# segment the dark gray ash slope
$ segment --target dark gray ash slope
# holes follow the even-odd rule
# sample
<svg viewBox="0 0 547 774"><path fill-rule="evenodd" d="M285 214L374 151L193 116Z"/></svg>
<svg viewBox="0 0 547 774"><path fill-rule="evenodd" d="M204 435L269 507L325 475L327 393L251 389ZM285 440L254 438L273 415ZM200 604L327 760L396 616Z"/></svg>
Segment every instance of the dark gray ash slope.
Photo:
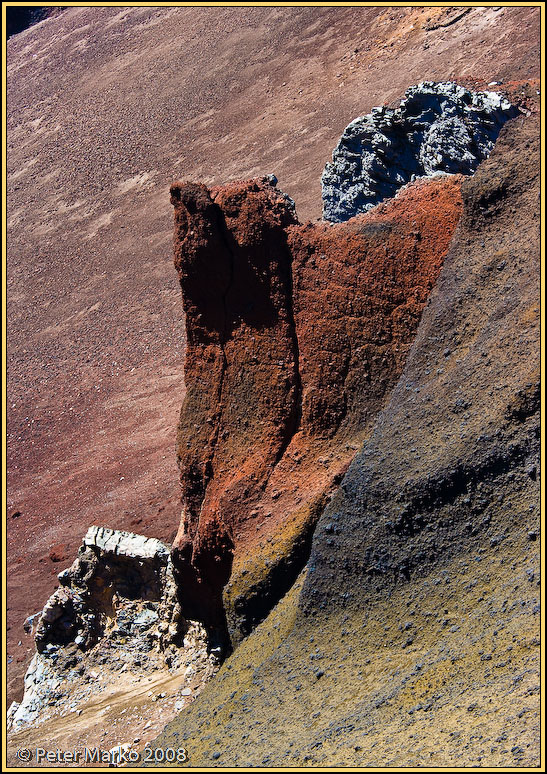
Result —
<svg viewBox="0 0 547 774"><path fill-rule="evenodd" d="M447 173L472 174L482 160L488 157L504 123L519 114L519 110L503 97L493 92L472 92L451 82L438 83L424 82L408 89L398 108L375 107L369 115L355 119L347 126L333 154L333 161L326 164L322 177L323 219L334 222L343 222L360 213L366 212L380 202L395 195L398 189L418 177Z"/></svg>

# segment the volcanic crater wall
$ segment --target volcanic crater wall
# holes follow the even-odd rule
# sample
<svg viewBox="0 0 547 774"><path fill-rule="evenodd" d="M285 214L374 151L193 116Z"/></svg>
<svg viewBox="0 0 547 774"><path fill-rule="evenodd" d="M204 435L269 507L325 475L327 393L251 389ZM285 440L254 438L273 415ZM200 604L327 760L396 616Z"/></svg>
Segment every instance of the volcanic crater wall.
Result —
<svg viewBox="0 0 547 774"><path fill-rule="evenodd" d="M491 156L462 187L464 207L458 231L404 371L385 411L378 415L373 439L360 451L316 531L310 571L302 599L304 609L313 614L318 605L391 586L397 580L405 581L442 557L463 550L483 552L485 544L492 548L511 542L515 558L526 555L538 532L538 505L540 377L538 313L539 243L539 161L537 116L510 122L505 128ZM330 561L334 555L345 558L334 571ZM353 582L354 577L367 578L362 587Z"/></svg>
<svg viewBox="0 0 547 774"><path fill-rule="evenodd" d="M250 632L292 584L308 558L314 525L400 374L429 293L437 277L461 211L460 176L445 176L412 184L392 200L346 224L299 224L292 201L277 188L274 176L212 188L192 183L173 184L170 195L175 209L175 262L181 283L187 334L185 373L187 391L180 417L177 446L182 489L183 515L172 553L184 612L206 622L214 638L233 645Z"/></svg>
<svg viewBox="0 0 547 774"><path fill-rule="evenodd" d="M194 704L167 727L154 744L160 748L182 744L189 750L189 766L355 766L419 768L425 766L540 766L540 598L540 191L539 115L508 122L491 155L462 186L463 212L395 388L315 529L312 550L303 578L241 645ZM368 215L320 233L344 234L357 223L373 225L377 208Z"/></svg>

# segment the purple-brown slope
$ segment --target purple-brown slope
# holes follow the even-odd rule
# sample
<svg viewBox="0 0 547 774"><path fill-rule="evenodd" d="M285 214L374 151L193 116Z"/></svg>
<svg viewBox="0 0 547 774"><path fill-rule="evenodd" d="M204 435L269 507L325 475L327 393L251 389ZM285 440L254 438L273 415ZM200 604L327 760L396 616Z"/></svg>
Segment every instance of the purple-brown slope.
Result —
<svg viewBox="0 0 547 774"><path fill-rule="evenodd" d="M174 535L180 514L174 447L176 419L182 393L182 308L171 261L172 216L166 192L172 179L183 177L212 183L275 172L305 218L320 216L320 173L346 123L381 102L399 98L411 82L452 77L498 81L539 76L539 8L473 8L445 27L445 8L247 8L73 7L11 38L7 43L8 407L8 638L9 696L20 697L22 675L34 645L21 626L26 616L35 613L52 591L61 562L69 563L90 523L131 529L168 540Z"/></svg>

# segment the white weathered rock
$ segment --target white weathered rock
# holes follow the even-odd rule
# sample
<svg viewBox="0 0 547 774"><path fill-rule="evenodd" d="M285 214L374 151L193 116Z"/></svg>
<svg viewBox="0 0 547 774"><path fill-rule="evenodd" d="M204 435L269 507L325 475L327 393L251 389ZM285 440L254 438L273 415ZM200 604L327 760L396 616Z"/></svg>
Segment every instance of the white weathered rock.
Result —
<svg viewBox="0 0 547 774"><path fill-rule="evenodd" d="M13 727L13 723L14 717L20 705L20 702L13 701L10 705L7 712L7 729L9 730Z"/></svg>
<svg viewBox="0 0 547 774"><path fill-rule="evenodd" d="M160 540L125 531L115 530L97 526L90 526L82 542L85 547L97 548L106 553L137 559L155 559L167 563L170 551L168 546Z"/></svg>
<svg viewBox="0 0 547 774"><path fill-rule="evenodd" d="M14 710L11 717L11 728L16 731L25 726L45 720L43 712L45 707L54 701L56 693L61 685L62 680L48 660L40 654L36 653L30 663L24 678L24 693L22 701Z"/></svg>
<svg viewBox="0 0 547 774"><path fill-rule="evenodd" d="M110 760L110 765L120 765L124 760L124 753L127 753L131 748L131 743L124 743L111 748L108 752Z"/></svg>
<svg viewBox="0 0 547 774"><path fill-rule="evenodd" d="M10 707L9 718L10 728L16 731L30 724L41 722L49 716L49 707L62 714L78 711L78 703L89 697L90 693L102 690L109 674L136 669L182 669L187 667L190 654L196 652L201 660L207 652L208 633L200 623L186 621L182 615L168 546L159 540L128 532L112 530L94 526L89 529L73 565L59 575L62 584L47 601L40 615L35 636L37 651L26 673L23 701ZM210 676L218 666L212 655L199 666ZM106 676L91 668L107 663ZM186 635L187 651L179 646L183 631Z"/></svg>

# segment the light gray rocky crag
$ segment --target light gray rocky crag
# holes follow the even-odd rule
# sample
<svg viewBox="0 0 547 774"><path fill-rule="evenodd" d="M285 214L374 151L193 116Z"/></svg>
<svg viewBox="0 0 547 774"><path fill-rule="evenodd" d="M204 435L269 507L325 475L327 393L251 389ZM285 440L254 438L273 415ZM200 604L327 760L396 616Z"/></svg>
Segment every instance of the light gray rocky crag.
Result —
<svg viewBox="0 0 547 774"><path fill-rule="evenodd" d="M76 559L70 568L61 572L58 576L62 586L55 591L46 604L36 630L35 638L37 650L41 653L51 644L55 646L64 645L73 640L83 649L88 649L103 635L105 624L120 606L120 600L141 600L150 602L164 613L162 617L164 622L179 613L174 584L171 580L172 574L169 547L159 540L128 532L92 526L87 531Z"/></svg>
<svg viewBox="0 0 547 774"><path fill-rule="evenodd" d="M90 526L83 540L83 546L98 549L105 554L124 556L139 560L155 560L166 565L168 561L170 550L167 545L156 539L125 531L116 530L95 526Z"/></svg>
<svg viewBox="0 0 547 774"><path fill-rule="evenodd" d="M330 161L326 164L322 177L323 219L339 223L369 210L381 201L394 196L398 189L419 177L447 173L472 174L480 162L489 156L504 122L519 114L519 110L503 97L493 92L472 92L452 82L437 83L423 82L406 90L405 97L397 108L377 107L368 115L355 119L345 129Z"/></svg>
<svg viewBox="0 0 547 774"><path fill-rule="evenodd" d="M168 546L159 540L128 532L93 526L89 528L73 564L58 575L61 586L54 591L41 612L25 621L26 630L35 632L36 651L25 676L24 696L20 704L14 702L8 711L8 727L15 731L67 710L73 711L101 687L93 675L101 674L104 679L107 671L151 672L167 668L171 672L187 669L200 670L207 677L216 670L218 654L209 648L206 631L199 623L186 620L181 614Z"/></svg>

